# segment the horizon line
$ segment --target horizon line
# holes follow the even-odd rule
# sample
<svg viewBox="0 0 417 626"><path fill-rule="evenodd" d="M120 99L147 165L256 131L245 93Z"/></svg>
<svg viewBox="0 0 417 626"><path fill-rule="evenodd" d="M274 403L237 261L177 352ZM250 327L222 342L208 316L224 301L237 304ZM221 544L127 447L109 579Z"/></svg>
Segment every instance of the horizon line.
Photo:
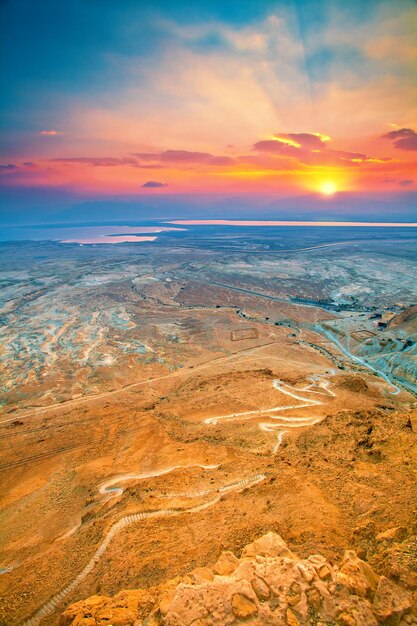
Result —
<svg viewBox="0 0 417 626"><path fill-rule="evenodd" d="M173 220L166 222L171 224L192 225L219 225L242 226L309 226L318 227L322 226L327 227L358 227L362 226L369 227L394 227L417 228L417 223L409 222L369 222L347 221L304 221L272 220L214 220Z"/></svg>

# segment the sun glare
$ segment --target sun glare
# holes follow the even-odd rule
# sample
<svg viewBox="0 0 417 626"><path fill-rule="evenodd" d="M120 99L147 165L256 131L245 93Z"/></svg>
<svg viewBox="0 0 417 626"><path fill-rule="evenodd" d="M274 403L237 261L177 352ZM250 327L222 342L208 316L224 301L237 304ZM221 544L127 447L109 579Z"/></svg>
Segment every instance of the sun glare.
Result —
<svg viewBox="0 0 417 626"><path fill-rule="evenodd" d="M332 181L324 181L320 186L320 190L322 194L327 195L332 195L337 191L337 187L335 183Z"/></svg>

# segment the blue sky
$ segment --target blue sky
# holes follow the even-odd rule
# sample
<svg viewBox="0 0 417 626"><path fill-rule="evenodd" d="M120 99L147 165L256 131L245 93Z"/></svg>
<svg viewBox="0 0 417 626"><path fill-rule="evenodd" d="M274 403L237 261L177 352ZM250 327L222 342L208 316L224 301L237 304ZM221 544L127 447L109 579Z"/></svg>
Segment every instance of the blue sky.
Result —
<svg viewBox="0 0 417 626"><path fill-rule="evenodd" d="M401 149L386 138L389 132L405 129L415 132L416 93L414 75L417 53L415 40L417 4L411 0L347 1L332 0L250 1L193 0L185 2L116 0L4 0L1 6L0 42L2 63L0 112L3 133L0 168L4 205L25 208L25 195L45 198L45 206L60 197L84 198L150 193L197 194L214 193L273 194L280 198L314 192L332 184L338 192L408 194L415 189L414 151ZM316 150L293 139L307 134L327 138ZM161 184L153 187L146 184L150 180ZM414 134L407 145L414 145Z"/></svg>

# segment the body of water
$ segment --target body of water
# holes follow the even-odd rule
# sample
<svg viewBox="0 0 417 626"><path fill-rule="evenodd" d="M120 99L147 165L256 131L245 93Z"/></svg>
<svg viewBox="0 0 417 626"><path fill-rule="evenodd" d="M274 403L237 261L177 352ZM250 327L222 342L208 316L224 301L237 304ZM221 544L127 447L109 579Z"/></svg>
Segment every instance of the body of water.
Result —
<svg viewBox="0 0 417 626"><path fill-rule="evenodd" d="M95 244L112 244L126 242L135 242L154 241L159 233L173 231L181 231L185 229L175 227L154 225L150 226L102 225L69 225L55 225L11 227L3 227L0 231L0 241L23 241L27 240L36 241L54 241L66 243Z"/></svg>

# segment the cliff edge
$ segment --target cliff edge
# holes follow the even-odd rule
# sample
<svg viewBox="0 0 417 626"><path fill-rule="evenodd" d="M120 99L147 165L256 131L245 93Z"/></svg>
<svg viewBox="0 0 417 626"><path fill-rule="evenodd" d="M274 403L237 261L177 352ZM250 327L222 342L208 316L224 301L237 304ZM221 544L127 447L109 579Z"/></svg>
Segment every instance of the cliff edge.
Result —
<svg viewBox="0 0 417 626"><path fill-rule="evenodd" d="M320 555L312 555L302 560L287 547L280 535L270 532L244 548L239 559L231 552L223 552L215 565L195 569L185 576L174 579L151 589L122 591L112 598L97 595L69 606L60 618L60 626L181 626L223 626L243 624L254 626L300 626L304 625L325 626L377 626L384 623L390 626L417 626L417 599L412 593L385 577L377 574L368 563L358 558L354 551L348 550L339 564L333 564Z"/></svg>

